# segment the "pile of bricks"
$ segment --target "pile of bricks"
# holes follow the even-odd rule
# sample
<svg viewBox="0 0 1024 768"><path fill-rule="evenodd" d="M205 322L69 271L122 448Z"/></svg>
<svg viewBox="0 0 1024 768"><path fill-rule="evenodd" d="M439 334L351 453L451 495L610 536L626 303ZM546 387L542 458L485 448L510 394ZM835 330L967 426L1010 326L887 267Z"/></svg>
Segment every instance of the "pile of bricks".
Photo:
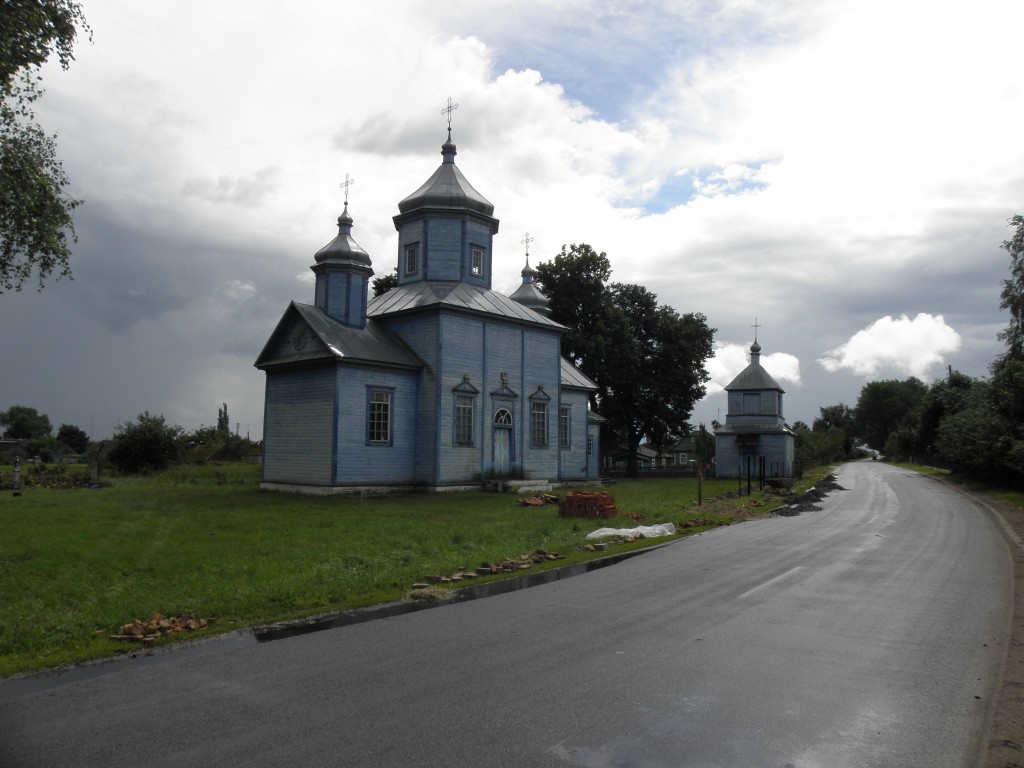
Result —
<svg viewBox="0 0 1024 768"><path fill-rule="evenodd" d="M506 574L529 569L535 564L564 559L564 555L539 549L531 553L522 554L517 558L510 558L497 562L483 563L474 570L463 568L458 572L448 575L430 575L425 578L425 582L413 583L413 589L424 589L433 584L450 584L473 579L482 576L505 573Z"/></svg>
<svg viewBox="0 0 1024 768"><path fill-rule="evenodd" d="M190 612L186 611L177 617L167 617L159 613L155 613L146 621L136 619L129 623L121 626L119 634L111 635L110 639L145 643L150 644L154 643L163 635L181 632L188 632L207 628L208 622L204 619L198 619Z"/></svg>
<svg viewBox="0 0 1024 768"><path fill-rule="evenodd" d="M609 518L618 516L618 511L614 499L611 494L602 492L577 491L579 492L569 492L559 503L559 516L598 518Z"/></svg>

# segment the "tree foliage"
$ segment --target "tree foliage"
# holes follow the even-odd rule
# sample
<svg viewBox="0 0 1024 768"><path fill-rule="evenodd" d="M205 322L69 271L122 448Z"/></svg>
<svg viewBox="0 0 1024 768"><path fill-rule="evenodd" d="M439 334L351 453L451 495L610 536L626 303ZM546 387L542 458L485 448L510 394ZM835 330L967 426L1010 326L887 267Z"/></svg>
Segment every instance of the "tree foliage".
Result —
<svg viewBox="0 0 1024 768"><path fill-rule="evenodd" d="M912 377L905 380L885 380L870 382L862 388L855 410L855 416L859 437L870 447L878 451L884 451L890 434L900 429L916 431L918 425L922 403L928 387L917 378Z"/></svg>
<svg viewBox="0 0 1024 768"><path fill-rule="evenodd" d="M20 289L35 271L40 291L49 276L70 277L70 242L76 241L71 213L81 203L66 193L69 181L57 156L55 139L36 124L32 105L41 95L39 68L54 52L65 69L69 66L79 26L91 35L79 3L68 0L5 0L3 7L3 22L0 26L0 197L0 292Z"/></svg>
<svg viewBox="0 0 1024 768"><path fill-rule="evenodd" d="M536 267L538 285L548 299L552 318L568 328L562 339L562 354L598 385L593 403L608 420L605 440L627 448L627 475L636 473L636 452L643 439L663 448L671 439L689 433L687 421L694 405L704 394L708 377L704 364L711 356L714 329L709 328L702 313L680 315L674 308L658 304L657 296L638 284L609 284L611 269L607 256L586 244L574 244L561 250L554 260Z"/></svg>
<svg viewBox="0 0 1024 768"><path fill-rule="evenodd" d="M397 266L390 273L372 279L371 284L373 293L371 297L375 298L386 293L394 288L398 286Z"/></svg>
<svg viewBox="0 0 1024 768"><path fill-rule="evenodd" d="M13 404L7 411L0 411L0 426L4 427L4 437L17 440L31 440L51 435L52 426L47 415L38 413L35 408Z"/></svg>
<svg viewBox="0 0 1024 768"><path fill-rule="evenodd" d="M117 469L125 473L137 473L163 469L180 459L183 448L181 438L184 430L178 426L168 425L162 415L157 416L145 411L135 421L116 427L113 437L119 442L111 451L110 460Z"/></svg>
<svg viewBox="0 0 1024 768"><path fill-rule="evenodd" d="M88 449L90 441L87 433L76 425L62 424L58 430L56 438L58 442L64 444L77 453L83 453Z"/></svg>
<svg viewBox="0 0 1024 768"><path fill-rule="evenodd" d="M999 339L1006 342L1007 348L1004 357L1010 360L1024 360L1024 215L1015 215L1008 220L1009 225L1016 228L1012 237L1002 243L1002 248L1009 253L1011 261L1010 276L1003 281L1002 287L1000 308L1010 310L1010 322L1004 331L999 334Z"/></svg>
<svg viewBox="0 0 1024 768"><path fill-rule="evenodd" d="M218 408L217 431L223 433L230 433L230 424L227 407L226 403L223 403L222 408Z"/></svg>

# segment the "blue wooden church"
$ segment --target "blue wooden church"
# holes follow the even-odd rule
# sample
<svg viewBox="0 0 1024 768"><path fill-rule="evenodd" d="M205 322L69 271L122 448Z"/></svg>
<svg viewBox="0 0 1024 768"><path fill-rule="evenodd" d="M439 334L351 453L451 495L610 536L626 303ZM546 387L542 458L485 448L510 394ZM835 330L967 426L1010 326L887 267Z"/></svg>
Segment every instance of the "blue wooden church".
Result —
<svg viewBox="0 0 1024 768"><path fill-rule="evenodd" d="M493 239L500 225L491 205L468 181L455 164L456 150L449 127L440 165L421 187L400 202L393 220L398 234L397 288L368 301L368 284L373 273L370 256L353 240L347 197L337 236L314 255L315 293L313 305L291 302L254 365L266 374L262 488L320 494L380 490L436 490L474 488L497 478L532 485L597 479L600 416L588 409L589 396L597 387L559 353L563 326L549 319L545 298L535 286L527 258L520 287L509 297L492 290Z"/></svg>
<svg viewBox="0 0 1024 768"><path fill-rule="evenodd" d="M725 388L728 398L728 411L725 424L715 426L716 476L720 478L758 476L763 459L766 477L792 477L795 454L795 435L784 421L783 404L784 391L760 362L761 347L756 339L750 348L750 364Z"/></svg>

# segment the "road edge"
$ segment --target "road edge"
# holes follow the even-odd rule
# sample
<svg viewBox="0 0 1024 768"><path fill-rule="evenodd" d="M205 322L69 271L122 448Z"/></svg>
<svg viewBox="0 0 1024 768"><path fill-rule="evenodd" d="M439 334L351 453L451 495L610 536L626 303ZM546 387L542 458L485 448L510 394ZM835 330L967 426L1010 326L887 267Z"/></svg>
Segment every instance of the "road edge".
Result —
<svg viewBox="0 0 1024 768"><path fill-rule="evenodd" d="M1004 652L994 680L993 693L980 737L975 765L979 768L1024 768L1024 677L1024 509L991 497L971 491L936 475L927 475L970 500L985 511L993 522L1009 549L1011 568L1010 581L1011 603L1004 635Z"/></svg>

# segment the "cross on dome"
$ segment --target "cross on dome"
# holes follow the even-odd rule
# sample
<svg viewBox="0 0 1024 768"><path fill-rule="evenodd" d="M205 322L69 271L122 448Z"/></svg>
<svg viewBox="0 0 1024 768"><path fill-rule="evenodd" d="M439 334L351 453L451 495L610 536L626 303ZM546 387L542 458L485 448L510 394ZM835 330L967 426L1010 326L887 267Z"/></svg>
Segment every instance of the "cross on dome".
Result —
<svg viewBox="0 0 1024 768"><path fill-rule="evenodd" d="M344 203L347 208L348 198L349 189L355 182L347 172L345 175L345 181L339 185L344 191Z"/></svg>
<svg viewBox="0 0 1024 768"><path fill-rule="evenodd" d="M525 247L525 252L528 263L530 245L534 240L527 231L524 238L521 242Z"/></svg>
<svg viewBox="0 0 1024 768"><path fill-rule="evenodd" d="M452 117L452 113L459 108L458 104L453 102L452 98L448 96L447 102L447 106L441 110L441 114L447 116L449 135L451 131Z"/></svg>

